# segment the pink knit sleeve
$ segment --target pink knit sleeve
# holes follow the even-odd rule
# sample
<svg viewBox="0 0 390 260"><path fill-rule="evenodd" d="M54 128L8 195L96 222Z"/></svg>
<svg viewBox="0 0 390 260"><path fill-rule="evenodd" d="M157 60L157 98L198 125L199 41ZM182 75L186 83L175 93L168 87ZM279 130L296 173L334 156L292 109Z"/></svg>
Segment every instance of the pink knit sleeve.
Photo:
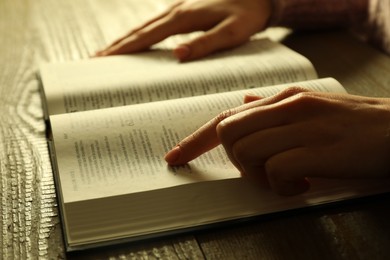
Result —
<svg viewBox="0 0 390 260"><path fill-rule="evenodd" d="M274 11L270 21L270 26L284 26L295 29L314 29L334 27L346 27L363 34L368 41L390 54L390 0L272 0L274 5Z"/></svg>
<svg viewBox="0 0 390 260"><path fill-rule="evenodd" d="M371 0L369 5L368 26L366 33L367 40L376 46L380 48L390 55L390 0Z"/></svg>
<svg viewBox="0 0 390 260"><path fill-rule="evenodd" d="M274 6L274 14L271 23L275 25L306 29L315 28L320 28L338 26L336 27L345 26L352 26L367 19L368 9L368 0L273 0Z"/></svg>

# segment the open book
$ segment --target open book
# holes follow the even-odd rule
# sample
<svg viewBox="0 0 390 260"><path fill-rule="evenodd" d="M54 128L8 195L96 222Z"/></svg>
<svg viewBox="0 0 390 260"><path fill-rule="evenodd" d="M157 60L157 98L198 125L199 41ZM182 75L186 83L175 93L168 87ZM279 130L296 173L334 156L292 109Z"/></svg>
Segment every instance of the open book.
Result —
<svg viewBox="0 0 390 260"><path fill-rule="evenodd" d="M222 148L218 147L181 167L168 167L163 158L164 154L180 140L222 111L241 104L245 93L250 92L264 97L274 94L291 85L297 85L318 91L345 92L342 86L332 78L316 79L316 72L308 60L284 46L267 40L253 42L226 53L219 53L209 58L194 62L179 64L163 51L159 51L129 56L120 56L44 65L40 71L46 109L52 132L51 149L61 216L68 250L73 250L124 241L131 241L168 234L275 212L328 203L380 192L382 186L377 183L361 183L357 181L313 180L311 190L301 195L289 197L280 196L242 178L230 162Z"/></svg>

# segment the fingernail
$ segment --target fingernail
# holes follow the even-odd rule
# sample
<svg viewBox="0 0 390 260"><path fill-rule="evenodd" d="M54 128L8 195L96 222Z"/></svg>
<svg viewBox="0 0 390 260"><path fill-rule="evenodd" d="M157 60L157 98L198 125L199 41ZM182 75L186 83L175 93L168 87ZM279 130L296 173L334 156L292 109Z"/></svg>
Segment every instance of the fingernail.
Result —
<svg viewBox="0 0 390 260"><path fill-rule="evenodd" d="M173 165L179 160L181 153L180 146L176 146L166 154L164 158L168 164Z"/></svg>
<svg viewBox="0 0 390 260"><path fill-rule="evenodd" d="M247 93L246 95L245 93L244 99L244 103L248 103L259 100L260 99L262 98L260 97L259 96L252 93Z"/></svg>
<svg viewBox="0 0 390 260"><path fill-rule="evenodd" d="M93 54L89 57L93 58L100 57L100 52L97 52Z"/></svg>
<svg viewBox="0 0 390 260"><path fill-rule="evenodd" d="M188 45L179 45L179 46L175 48L173 52L175 57L180 60L184 60L190 56L191 51Z"/></svg>
<svg viewBox="0 0 390 260"><path fill-rule="evenodd" d="M92 56L96 57L100 57L102 55L103 51L102 50L100 51L96 51L94 55Z"/></svg>

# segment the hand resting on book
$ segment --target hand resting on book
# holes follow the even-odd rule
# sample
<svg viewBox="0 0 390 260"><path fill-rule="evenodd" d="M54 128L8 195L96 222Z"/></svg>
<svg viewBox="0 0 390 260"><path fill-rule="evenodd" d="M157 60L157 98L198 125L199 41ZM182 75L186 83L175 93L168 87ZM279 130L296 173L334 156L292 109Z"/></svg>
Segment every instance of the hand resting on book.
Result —
<svg viewBox="0 0 390 260"><path fill-rule="evenodd" d="M187 1L178 1L157 17L134 29L113 43L105 49L96 53L96 56L114 55L119 54L132 53L147 49L152 45L159 42L172 35L202 30L206 31L204 34L188 42L181 44L174 49L174 53L177 58L182 61L187 61L203 57L215 51L237 46L249 40L252 35L266 28L266 26L271 13L271 5L270 0L211 0L207 1L201 0L191 0Z"/></svg>
<svg viewBox="0 0 390 260"><path fill-rule="evenodd" d="M237 46L245 42L255 33L272 26L281 26L296 29L315 29L342 27L359 31L359 35L363 34L365 39L376 47L390 54L389 11L389 0L380 1L374 0L358 0L354 1L340 0L256 0L181 0L172 5L162 13L138 27L132 30L103 50L96 53L97 56L131 53L148 49L151 46L173 35L198 31L205 31L205 33L192 40L180 44L173 51L176 57L183 62L203 57L216 51Z"/></svg>
<svg viewBox="0 0 390 260"><path fill-rule="evenodd" d="M165 159L171 165L180 165L188 162L218 145L223 145L230 159L245 177L268 181L271 188L279 194L290 195L301 193L307 190L310 185L306 178L312 177L335 178L354 178L388 176L390 172L390 163L389 159L390 151L390 99L364 97L342 94L310 92L300 88L290 88L272 97L256 100L254 96L247 97L247 101L253 101L221 113L192 134L183 140L166 155Z"/></svg>

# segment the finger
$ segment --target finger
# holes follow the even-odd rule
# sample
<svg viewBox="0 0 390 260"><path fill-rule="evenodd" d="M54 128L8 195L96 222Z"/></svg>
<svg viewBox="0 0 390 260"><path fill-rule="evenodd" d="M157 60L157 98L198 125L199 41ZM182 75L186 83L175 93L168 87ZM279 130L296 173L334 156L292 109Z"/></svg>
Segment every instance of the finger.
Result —
<svg viewBox="0 0 390 260"><path fill-rule="evenodd" d="M271 187L268 180L268 177L265 170L263 162L258 164L250 164L244 165L243 171L241 174L242 177L247 179L251 182L256 184L258 186L263 189L270 189ZM247 172L256 173L254 174L247 174Z"/></svg>
<svg viewBox="0 0 390 260"><path fill-rule="evenodd" d="M177 1L168 7L165 11L160 14L156 16L150 20L139 26L134 28L132 31L133 33L143 29L152 24L171 14L176 8L182 5L184 1Z"/></svg>
<svg viewBox="0 0 390 260"><path fill-rule="evenodd" d="M184 139L176 146L165 155L165 159L169 165L182 165L204 153L210 150L219 145L219 141L216 135L215 128L216 122L210 121L204 125L192 134Z"/></svg>
<svg viewBox="0 0 390 260"><path fill-rule="evenodd" d="M311 175L314 170L321 166L318 162L318 155L314 155L310 149L304 148L300 148L292 149L275 155L268 160L265 165L265 169L271 188L276 192L282 195L294 195L302 193L306 191L310 188L310 184L305 177Z"/></svg>
<svg viewBox="0 0 390 260"><path fill-rule="evenodd" d="M299 123L285 126L269 128L264 130L254 132L237 140L232 146L232 150L231 153L236 161L239 163L244 170L246 175L256 175L257 170L254 172L245 170L245 165L259 165L259 167L264 167L265 162L274 155L303 145L304 143L304 137L307 135L304 128L303 130ZM251 167L253 170L255 167Z"/></svg>
<svg viewBox="0 0 390 260"><path fill-rule="evenodd" d="M172 25L171 21L165 20L167 19L162 19L148 26L136 31L131 33L127 36L119 40L111 46L105 50L101 51L99 54L100 56L113 55L126 54L146 50L152 45L163 40L171 35L176 34L180 32L180 28L178 28L178 25Z"/></svg>
<svg viewBox="0 0 390 260"><path fill-rule="evenodd" d="M249 93L245 95L244 98L244 103L248 103L262 99L262 97L251 93Z"/></svg>
<svg viewBox="0 0 390 260"><path fill-rule="evenodd" d="M212 119L192 134L184 139L175 147L165 155L165 159L169 165L179 165L184 164L192 160L213 148L220 143L220 138L217 133L216 128L222 121L236 114L247 110L253 108L264 105L275 103L297 93L306 91L305 89L299 88L290 88L281 92L274 96L266 98L243 105L236 108L225 111L219 114L219 115ZM228 153L228 155L234 165L241 171L239 164L234 161L234 157ZM235 133L230 133L234 135L233 140L237 139ZM226 132L227 136L229 133L227 130Z"/></svg>
<svg viewBox="0 0 390 260"><path fill-rule="evenodd" d="M237 161L237 155L233 154L235 148L233 147L237 141L249 135L260 132L266 133L264 140L269 141L274 139L270 131L265 131L266 130L281 126L280 131L284 131L286 126L289 122L291 117L296 119L291 113L288 106L281 106L280 102L286 102L290 100L290 98L296 98L296 94L304 93L308 93L307 90L297 87L292 87L280 92L273 96L248 103L245 110L241 110L239 114L232 115L219 123L216 128L217 136L224 148L231 162L243 173L245 173L244 163ZM262 158L268 158L269 155L290 147L303 143L291 138L280 146L274 146L271 144L267 144L267 147L274 147L272 151L266 150L258 150L260 151L264 151ZM256 143L255 140L251 140L246 144L239 145L241 150L245 153L245 149ZM299 108L294 114L302 114ZM293 130L298 133L302 132L301 129ZM265 146L261 146L253 149L260 149ZM288 133L282 136L290 136ZM300 137L303 135L296 135L296 137ZM262 142L256 141L259 145ZM240 157L243 158L247 155ZM251 159L250 155L248 158Z"/></svg>
<svg viewBox="0 0 390 260"><path fill-rule="evenodd" d="M106 48L96 52L95 55L98 56L110 55L111 51L111 50L115 49L124 41L128 38L133 36L134 35L138 32L146 28L154 23L155 23L169 15L174 9L181 5L182 5L183 1L178 1L174 3L163 12L159 14L153 18L138 26L134 28L129 32L123 36L119 38L106 47Z"/></svg>
<svg viewBox="0 0 390 260"><path fill-rule="evenodd" d="M348 153L341 152L341 156L336 154L340 147L332 145L318 148L304 147L293 149L275 155L269 158L265 165L265 169L270 185L277 193L287 195L292 195L301 193L310 188L307 178L310 177L333 178L350 178L352 175L359 176L360 167L358 163L354 164L345 164L345 161L352 162L357 162L356 157L354 161L352 158L345 159L350 156Z"/></svg>
<svg viewBox="0 0 390 260"><path fill-rule="evenodd" d="M281 152L295 148L301 145L301 136L292 134L289 133L295 133L295 129L301 129L294 125L295 126L277 127L255 132L238 140L232 147L232 152L226 152L234 157L232 160L236 161L240 166L242 175L260 184L264 187L269 187L268 179L264 167L267 160L274 155Z"/></svg>
<svg viewBox="0 0 390 260"><path fill-rule="evenodd" d="M256 104L250 103L223 112L205 124L197 130L192 134L188 136L181 141L170 151L165 155L165 160L171 165L179 165L184 164L192 160L202 154L212 149L216 146L220 144L219 138L216 133L216 128L219 123L223 120L232 115L248 109L248 107L254 106Z"/></svg>
<svg viewBox="0 0 390 260"><path fill-rule="evenodd" d="M204 57L210 54L220 50L232 48L244 43L249 40L249 37L255 32L243 30L242 29L240 21L235 18L230 17L224 20L220 23L202 35L186 43L179 45L174 51L174 55L181 61L188 61Z"/></svg>
<svg viewBox="0 0 390 260"><path fill-rule="evenodd" d="M296 119L296 115L301 116L301 109L295 109L295 111L290 111L290 106L280 104L287 104L297 98L296 94L307 93L307 90L295 87L293 88L289 88L273 96L248 103L247 109L237 114L232 115L219 123L216 128L217 135L220 141L223 145L229 157L232 161L235 161L235 157L232 153L234 144L239 140L253 133L267 129L286 125L291 121ZM236 162L235 165L239 163Z"/></svg>
<svg viewBox="0 0 390 260"><path fill-rule="evenodd" d="M150 46L163 40L170 36L178 34L191 32L204 28L211 21L199 20L196 16L196 12L187 15L183 12L181 13L170 11L148 23L144 26L133 31L128 35L119 40L113 45L101 53L101 55L113 55L136 52L144 50L150 47Z"/></svg>

